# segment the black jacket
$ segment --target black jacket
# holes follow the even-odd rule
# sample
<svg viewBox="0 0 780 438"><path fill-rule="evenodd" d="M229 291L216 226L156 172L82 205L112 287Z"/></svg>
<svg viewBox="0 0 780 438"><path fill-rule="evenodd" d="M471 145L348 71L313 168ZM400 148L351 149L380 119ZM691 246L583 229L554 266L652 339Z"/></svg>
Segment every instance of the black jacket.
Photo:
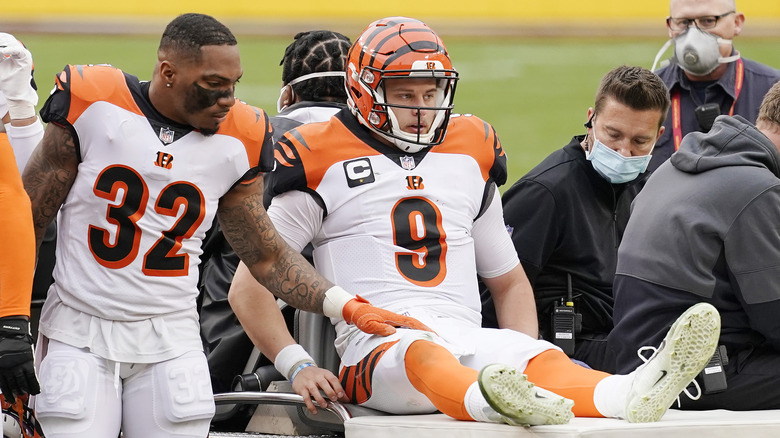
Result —
<svg viewBox="0 0 780 438"><path fill-rule="evenodd" d="M626 184L611 184L599 175L587 160L580 144L585 136L575 136L567 146L554 152L507 190L502 199L505 221L524 269L534 289L541 335L550 341L550 314L555 303L565 296L570 273L576 310L583 314L583 333L606 335L612 329L612 284L617 258L617 249L628 219L630 204L643 185L645 174Z"/></svg>

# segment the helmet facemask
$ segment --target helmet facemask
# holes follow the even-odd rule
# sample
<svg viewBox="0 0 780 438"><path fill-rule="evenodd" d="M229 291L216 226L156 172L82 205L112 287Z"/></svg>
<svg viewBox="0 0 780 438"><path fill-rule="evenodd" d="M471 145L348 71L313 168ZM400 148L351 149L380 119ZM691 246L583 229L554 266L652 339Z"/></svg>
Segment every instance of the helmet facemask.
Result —
<svg viewBox="0 0 780 438"><path fill-rule="evenodd" d="M367 92L371 94L374 104L372 109L364 123L380 136L405 152L415 153L429 146L442 143L445 131L442 127L447 125L453 106L453 102L457 73L452 76L447 76L445 72L433 70L412 70L387 72L383 73L367 67L359 79ZM403 80L413 78L436 78L436 86L433 106L414 106L388 103L385 86L388 81ZM423 112L435 111L435 115L426 132L409 133L402 130L395 111L417 110L418 124L422 124ZM379 83L373 88L362 82L376 80L377 76Z"/></svg>

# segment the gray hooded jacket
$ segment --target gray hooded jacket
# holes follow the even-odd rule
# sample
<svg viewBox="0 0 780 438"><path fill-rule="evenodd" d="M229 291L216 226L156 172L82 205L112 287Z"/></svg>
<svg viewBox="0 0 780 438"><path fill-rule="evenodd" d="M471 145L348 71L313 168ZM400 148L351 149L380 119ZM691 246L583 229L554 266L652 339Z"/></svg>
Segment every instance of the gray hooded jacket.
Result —
<svg viewBox="0 0 780 438"><path fill-rule="evenodd" d="M722 319L722 341L732 351L747 343L757 345L768 341L775 349L780 349L780 266L780 155L770 140L742 117L719 116L709 133L691 133L683 139L680 149L652 175L634 202L631 215L619 251L614 293L615 301L614 313L615 327L609 338L610 348L616 356L620 372L638 364L636 349L646 345L658 345L670 325L687 307L701 301L710 302L720 310Z"/></svg>

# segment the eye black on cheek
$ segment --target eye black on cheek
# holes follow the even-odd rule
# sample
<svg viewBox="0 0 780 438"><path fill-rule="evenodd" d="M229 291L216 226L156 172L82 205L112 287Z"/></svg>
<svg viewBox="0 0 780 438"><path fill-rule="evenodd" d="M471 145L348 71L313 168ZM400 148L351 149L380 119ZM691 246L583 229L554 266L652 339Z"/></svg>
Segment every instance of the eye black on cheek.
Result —
<svg viewBox="0 0 780 438"><path fill-rule="evenodd" d="M204 109L215 105L220 98L229 98L232 94L232 90L207 90L196 83L192 85L195 89L196 104L199 108Z"/></svg>

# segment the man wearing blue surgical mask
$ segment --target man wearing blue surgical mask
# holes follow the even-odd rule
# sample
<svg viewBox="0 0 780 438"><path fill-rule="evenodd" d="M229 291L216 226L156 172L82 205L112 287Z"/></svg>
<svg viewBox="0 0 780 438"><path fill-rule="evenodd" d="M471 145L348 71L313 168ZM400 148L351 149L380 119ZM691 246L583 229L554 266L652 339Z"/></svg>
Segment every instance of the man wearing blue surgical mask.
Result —
<svg viewBox="0 0 780 438"><path fill-rule="evenodd" d="M756 120L761 101L772 85L780 79L780 71L743 57L733 46L732 40L741 33L745 22L745 15L738 11L734 0L670 0L670 16L665 20L669 39L656 56L651 70L655 70L656 65L662 66L657 72L669 89L672 103L668 118L665 124L666 130L657 143L649 169L654 170L677 150L683 137L690 132L707 132L718 115L741 115L753 124ZM662 56L670 45L674 46L672 57L659 63Z"/></svg>
<svg viewBox="0 0 780 438"><path fill-rule="evenodd" d="M639 67L621 66L607 73L603 78L596 94L594 107L589 108L585 116L587 130L584 135L574 136L568 145L554 152L507 190L502 199L504 218L520 260L534 290L541 336L563 348L570 356L594 368L609 371L609 363L604 360L606 337L612 327L612 282L616 268L617 251L628 217L631 202L644 184L647 177L645 170L655 143L664 130L662 126L670 104L668 92L662 81L649 70ZM483 324L490 326L492 305L486 300Z"/></svg>
<svg viewBox="0 0 780 438"><path fill-rule="evenodd" d="M586 151L586 159L592 163L594 169L605 179L613 184L621 184L631 182L647 169L655 143L655 131L651 136L639 134L637 138L625 139L623 129L631 126L623 126L632 121L617 119L616 125L605 127L612 146L608 146L596 137L596 131L593 124L595 113L593 109L588 109L591 116L590 120L584 125L591 130L592 140L590 145L585 141L583 145ZM653 115L651 111L635 111L632 118L640 119L647 118L652 119ZM606 113L622 110L621 104L611 101L605 108ZM613 115L610 121L616 120ZM663 126L659 131L663 132Z"/></svg>

